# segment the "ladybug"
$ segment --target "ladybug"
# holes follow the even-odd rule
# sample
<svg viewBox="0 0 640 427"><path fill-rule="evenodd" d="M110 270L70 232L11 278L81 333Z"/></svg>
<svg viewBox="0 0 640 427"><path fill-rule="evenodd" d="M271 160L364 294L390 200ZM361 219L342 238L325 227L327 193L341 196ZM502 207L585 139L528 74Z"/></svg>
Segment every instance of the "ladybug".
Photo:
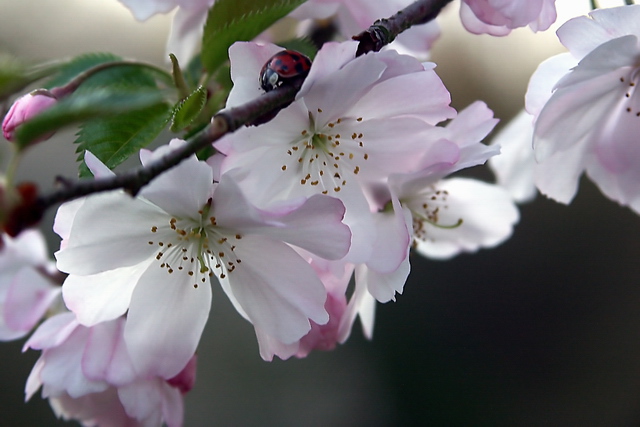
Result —
<svg viewBox="0 0 640 427"><path fill-rule="evenodd" d="M283 50L272 56L264 65L260 73L260 81L262 89L266 92L273 90L292 80L299 78L304 78L309 72L311 65L311 60L306 56L296 51L290 50Z"/></svg>

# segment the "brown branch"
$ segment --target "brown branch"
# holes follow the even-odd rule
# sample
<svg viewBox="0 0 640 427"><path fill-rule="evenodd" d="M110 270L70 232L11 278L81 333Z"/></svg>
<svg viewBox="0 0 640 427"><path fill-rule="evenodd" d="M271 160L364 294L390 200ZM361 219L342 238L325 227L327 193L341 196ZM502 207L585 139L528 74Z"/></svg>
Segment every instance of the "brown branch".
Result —
<svg viewBox="0 0 640 427"><path fill-rule="evenodd" d="M392 42L398 34L415 25L424 24L436 18L440 12L451 0L418 0L391 17L378 20L367 30L353 37L353 39L360 42L356 54L358 56L373 51L378 51L384 46Z"/></svg>
<svg viewBox="0 0 640 427"><path fill-rule="evenodd" d="M213 117L210 125L183 146L151 164L143 167L139 167L113 177L90 180L73 181L59 176L58 181L63 187L48 194L39 196L9 213L12 224L12 235L17 235L20 231L37 223L48 208L77 198L100 192L122 189L134 196L146 185L162 173L175 166L198 151L210 145L228 133L233 132L243 126L267 122L276 115L279 110L289 105L302 85L302 79L289 85L278 88L254 100L240 106L219 112ZM425 23L435 18L450 0L419 0L391 17L376 21L368 30L353 38L360 42L356 55L372 51L377 51L392 40L401 32L414 25ZM26 209L28 218L21 218Z"/></svg>

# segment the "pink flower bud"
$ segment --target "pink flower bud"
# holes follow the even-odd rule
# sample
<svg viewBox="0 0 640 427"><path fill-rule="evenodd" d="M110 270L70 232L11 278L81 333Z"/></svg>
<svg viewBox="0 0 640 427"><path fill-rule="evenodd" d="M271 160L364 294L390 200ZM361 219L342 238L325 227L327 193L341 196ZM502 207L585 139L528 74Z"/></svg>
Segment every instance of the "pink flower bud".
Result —
<svg viewBox="0 0 640 427"><path fill-rule="evenodd" d="M3 133L5 138L10 141L15 141L15 130L21 125L40 113L53 105L57 102L57 98L47 90L41 90L34 91L23 96L15 101L8 112L3 121L2 126ZM48 139L53 134L47 134L37 141L42 141Z"/></svg>

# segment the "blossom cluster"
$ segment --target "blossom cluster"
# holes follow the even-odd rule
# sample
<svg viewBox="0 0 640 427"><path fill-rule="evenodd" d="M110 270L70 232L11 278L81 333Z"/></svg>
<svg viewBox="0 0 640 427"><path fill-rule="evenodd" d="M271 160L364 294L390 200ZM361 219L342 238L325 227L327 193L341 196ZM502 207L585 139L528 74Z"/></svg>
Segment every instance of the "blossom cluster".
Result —
<svg viewBox="0 0 640 427"><path fill-rule="evenodd" d="M557 200L568 203L576 192L578 178L584 169L609 197L640 212L638 153L634 147L637 119L638 5L600 11L566 22L557 34L571 52L544 62L531 80L525 112L489 145L483 143L499 121L481 100L458 111L451 107L451 97L432 62L424 62L440 31L435 20L420 24L380 51L359 55L357 41L328 41L320 47L302 81L293 101L267 115L259 126L246 126L224 136L198 155L194 152L133 194L122 189L87 194L59 206L53 229L61 239L54 262L48 259L42 236L33 230L3 239L0 260L0 340L14 340L31 334L23 348L42 351L26 383L27 400L40 390L58 416L88 425L182 425L184 396L194 385L199 342L209 317L214 288L218 283L238 313L254 327L262 359L304 357L314 350L331 350L348 339L358 316L365 336L372 338L376 304L394 301L401 294L410 271L410 252L437 260L496 246L509 238L520 216L515 203L531 199L537 188ZM544 31L556 20L555 0L464 0L459 3L462 23L470 32L504 36L519 26ZM300 32L330 18L342 36L364 31L372 22L409 5L410 1L309 0L291 13ZM237 41L229 49L231 87L224 106L228 114L265 94L258 80L273 57L284 50L263 34L253 41ZM197 56L206 14L215 0L150 1L120 0L140 20L176 9L168 50L184 60ZM58 98L36 91L17 100L2 122L5 138L13 141L20 126L56 107ZM152 168L189 146L189 132L153 150L139 150L141 168ZM90 150L82 155L96 182L113 178L117 175ZM462 176L458 172L490 161L498 179L498 185ZM11 197L1 194L3 207Z"/></svg>

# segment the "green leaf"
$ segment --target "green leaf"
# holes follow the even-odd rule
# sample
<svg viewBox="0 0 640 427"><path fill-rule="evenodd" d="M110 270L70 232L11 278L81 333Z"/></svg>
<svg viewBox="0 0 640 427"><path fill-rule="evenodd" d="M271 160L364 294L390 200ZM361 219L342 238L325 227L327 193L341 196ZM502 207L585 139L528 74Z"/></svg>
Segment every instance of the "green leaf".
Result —
<svg viewBox="0 0 640 427"><path fill-rule="evenodd" d="M21 91L30 84L55 72L58 68L60 64L42 64L31 67L13 56L6 54L0 54L0 102L16 93Z"/></svg>
<svg viewBox="0 0 640 427"><path fill-rule="evenodd" d="M106 68L97 72L85 80L78 90L82 91L99 87L115 86L126 87L157 87L155 78L160 78L170 85L173 83L170 74L161 70L155 71L151 68L142 64L130 63ZM57 75L47 82L46 89L65 85L82 73L102 64L124 61L121 57L108 53L92 53L78 56L61 66Z"/></svg>
<svg viewBox="0 0 640 427"><path fill-rule="evenodd" d="M193 92L176 106L173 111L172 116L171 131L176 132L181 131L191 124L198 116L204 107L207 99L207 89L201 86Z"/></svg>
<svg viewBox="0 0 640 427"><path fill-rule="evenodd" d="M204 68L210 73L216 71L228 58L228 49L235 41L248 41L253 39L277 21L285 16L298 6L305 0L217 0L209 11L204 30L201 59Z"/></svg>
<svg viewBox="0 0 640 427"><path fill-rule="evenodd" d="M116 55L108 53L91 53L78 56L70 60L61 66L58 73L51 79L47 83L45 87L49 89L67 84L81 73L100 64L122 60L122 58Z"/></svg>
<svg viewBox="0 0 640 427"><path fill-rule="evenodd" d="M22 125L17 130L16 135L18 147L23 148L42 136L56 131L66 126L99 117L121 115L125 115L129 113L164 104L162 92L157 90L117 91L102 89L97 89L91 92L76 93L64 99Z"/></svg>
<svg viewBox="0 0 640 427"><path fill-rule="evenodd" d="M142 110L116 116L96 119L88 121L82 125L76 139L78 156L80 177L92 176L84 161L84 153L86 149L95 155L110 169L114 168L154 140L166 126L170 118L171 108L166 103L149 107Z"/></svg>

